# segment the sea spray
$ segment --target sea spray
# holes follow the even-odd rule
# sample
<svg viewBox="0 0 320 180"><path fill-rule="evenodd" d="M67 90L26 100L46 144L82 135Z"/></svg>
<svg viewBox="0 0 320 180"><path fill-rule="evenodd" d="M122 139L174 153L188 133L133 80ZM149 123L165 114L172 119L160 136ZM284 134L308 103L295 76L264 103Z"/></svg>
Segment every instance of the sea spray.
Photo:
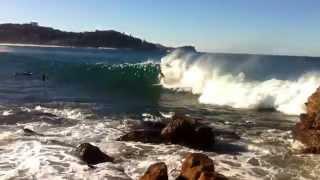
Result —
<svg viewBox="0 0 320 180"><path fill-rule="evenodd" d="M258 63L259 59L254 60L248 59L247 61L231 62L227 60L217 59L213 56L205 54L200 54L178 50L162 58L161 63L161 69L164 76L161 80L161 84L166 88L193 92L191 93L199 95L199 102L202 103L226 106L230 106L236 108L273 108L287 114L299 114L304 112L304 104L307 100L308 96L310 96L320 84L320 74L315 71L306 72L292 78L284 79L273 78L261 80L254 80L254 77L246 77L246 73L251 74L256 74L251 70L255 68L260 68ZM251 71L247 70L250 65ZM245 70L242 73L241 69ZM234 68L230 65L231 63Z"/></svg>

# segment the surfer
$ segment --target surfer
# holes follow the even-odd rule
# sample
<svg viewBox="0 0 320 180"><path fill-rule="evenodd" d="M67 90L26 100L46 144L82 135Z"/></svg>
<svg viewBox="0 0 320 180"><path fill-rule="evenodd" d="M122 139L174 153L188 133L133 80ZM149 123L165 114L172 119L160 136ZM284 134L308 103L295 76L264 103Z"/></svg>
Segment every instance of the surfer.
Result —
<svg viewBox="0 0 320 180"><path fill-rule="evenodd" d="M160 71L159 75L160 73L160 78L165 78L165 76L162 71L161 66L160 67ZM171 65L167 63L165 65L166 68L171 68Z"/></svg>
<svg viewBox="0 0 320 180"><path fill-rule="evenodd" d="M165 76L162 72L160 68L160 72L159 75L160 73L160 78L164 78Z"/></svg>
<svg viewBox="0 0 320 180"><path fill-rule="evenodd" d="M46 81L48 78L46 74L42 74L42 81Z"/></svg>

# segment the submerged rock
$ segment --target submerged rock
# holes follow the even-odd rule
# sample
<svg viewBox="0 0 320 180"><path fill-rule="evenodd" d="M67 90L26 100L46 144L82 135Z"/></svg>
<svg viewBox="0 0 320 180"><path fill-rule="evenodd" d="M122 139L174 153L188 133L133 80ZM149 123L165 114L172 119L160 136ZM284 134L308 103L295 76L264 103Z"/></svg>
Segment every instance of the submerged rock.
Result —
<svg viewBox="0 0 320 180"><path fill-rule="evenodd" d="M27 128L23 128L23 130L24 134L28 136L35 135L39 135L39 134L32 130Z"/></svg>
<svg viewBox="0 0 320 180"><path fill-rule="evenodd" d="M210 146L215 143L214 142L214 135L212 130L210 127L200 124L194 120L188 118L184 116L181 116L175 115L163 130L162 129L161 135L165 140L166 141L175 144L183 144L189 146L191 146L197 148L205 148Z"/></svg>
<svg viewBox="0 0 320 180"><path fill-rule="evenodd" d="M23 128L24 135L27 136L50 136L52 135L47 135L36 132L35 131L28 128Z"/></svg>
<svg viewBox="0 0 320 180"><path fill-rule="evenodd" d="M300 117L300 122L298 122L295 126L293 130L293 134L295 138L296 139L302 142L307 147L305 151L303 152L310 153L320 153L320 88L318 88L315 93L314 93L308 98L308 102L306 104L306 108L307 112L305 114L301 114Z"/></svg>
<svg viewBox="0 0 320 180"><path fill-rule="evenodd" d="M150 130L142 129L140 130L136 130L132 131L117 139L117 140L122 141L131 141L147 143L161 143L163 142L163 138L160 135L161 131L159 130Z"/></svg>
<svg viewBox="0 0 320 180"><path fill-rule="evenodd" d="M195 148L203 149L209 147L214 144L214 134L211 128L199 123L195 120L184 116L179 115L175 115L166 125L161 123L156 125L143 126L144 129L134 130L120 137L118 140L123 141L135 141L147 143L166 143L179 144Z"/></svg>
<svg viewBox="0 0 320 180"><path fill-rule="evenodd" d="M161 132L161 136L167 141L173 143L181 143L187 141L188 141L193 138L192 136L194 135L196 123L191 119L185 118L187 117L182 116L174 115L171 120Z"/></svg>
<svg viewBox="0 0 320 180"><path fill-rule="evenodd" d="M77 152L78 152L81 159L90 165L93 165L105 162L113 162L114 160L113 158L109 156L102 152L99 148L88 143L84 143L77 147Z"/></svg>
<svg viewBox="0 0 320 180"><path fill-rule="evenodd" d="M177 180L219 180L228 179L225 177L215 172L215 169L213 160L208 157L207 155L199 153L191 153L186 156L186 157L182 165L181 172Z"/></svg>
<svg viewBox="0 0 320 180"><path fill-rule="evenodd" d="M147 170L144 175L139 179L141 180L168 180L168 176L167 167L165 163L161 162L153 164L152 164Z"/></svg>
<svg viewBox="0 0 320 180"><path fill-rule="evenodd" d="M154 129L152 130L156 129L159 130L163 129L166 125L166 123L164 122L155 122L149 121L145 121L141 124L142 128L147 129Z"/></svg>
<svg viewBox="0 0 320 180"><path fill-rule="evenodd" d="M253 157L254 158L250 158L248 161L248 163L254 166L259 166L260 164L259 160L258 159Z"/></svg>
<svg viewBox="0 0 320 180"><path fill-rule="evenodd" d="M200 126L195 129L195 140L194 142L202 147L207 148L205 147L210 147L211 145L215 143L215 136L212 129L210 127L206 126Z"/></svg>

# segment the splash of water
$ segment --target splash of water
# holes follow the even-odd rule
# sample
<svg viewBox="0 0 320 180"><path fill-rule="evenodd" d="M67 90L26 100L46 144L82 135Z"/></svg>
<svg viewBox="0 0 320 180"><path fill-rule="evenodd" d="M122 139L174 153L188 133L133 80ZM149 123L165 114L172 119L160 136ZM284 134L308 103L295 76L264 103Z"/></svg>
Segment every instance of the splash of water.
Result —
<svg viewBox="0 0 320 180"><path fill-rule="evenodd" d="M181 51L176 51L164 57L161 61L161 69L164 76L160 83L166 88L188 91L199 95L199 102L209 104L230 106L236 108L273 108L287 114L299 114L305 111L304 104L309 96L316 90L320 83L320 73L314 71L301 74L298 78L287 80L273 78L260 81L247 78L244 72L238 71L239 67L243 67L247 66L249 61L241 63L232 62L237 69L237 73L230 71L226 71L221 62L216 60L213 56L205 55L198 55L194 53L190 53Z"/></svg>

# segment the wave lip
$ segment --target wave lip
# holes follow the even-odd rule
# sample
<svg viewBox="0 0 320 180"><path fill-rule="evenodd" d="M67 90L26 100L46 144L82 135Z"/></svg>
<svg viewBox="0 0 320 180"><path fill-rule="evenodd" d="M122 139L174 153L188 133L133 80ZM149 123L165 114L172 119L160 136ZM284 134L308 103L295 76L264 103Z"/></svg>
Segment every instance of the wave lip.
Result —
<svg viewBox="0 0 320 180"><path fill-rule="evenodd" d="M247 62L234 62L234 69L230 68L226 71L225 65L230 62L221 63L222 61L217 59L213 56L180 51L175 51L161 59L161 69L164 76L160 83L166 88L187 91L199 95L199 102L201 103L225 106L230 106L236 108L248 108L253 109L268 108L272 108L287 114L295 115L305 112L304 104L309 96L316 90L320 83L320 76L319 72L306 72L302 74L297 78L286 80L272 78L260 81L249 79L244 72L239 71L239 67L253 66ZM229 64L228 67L233 66Z"/></svg>

